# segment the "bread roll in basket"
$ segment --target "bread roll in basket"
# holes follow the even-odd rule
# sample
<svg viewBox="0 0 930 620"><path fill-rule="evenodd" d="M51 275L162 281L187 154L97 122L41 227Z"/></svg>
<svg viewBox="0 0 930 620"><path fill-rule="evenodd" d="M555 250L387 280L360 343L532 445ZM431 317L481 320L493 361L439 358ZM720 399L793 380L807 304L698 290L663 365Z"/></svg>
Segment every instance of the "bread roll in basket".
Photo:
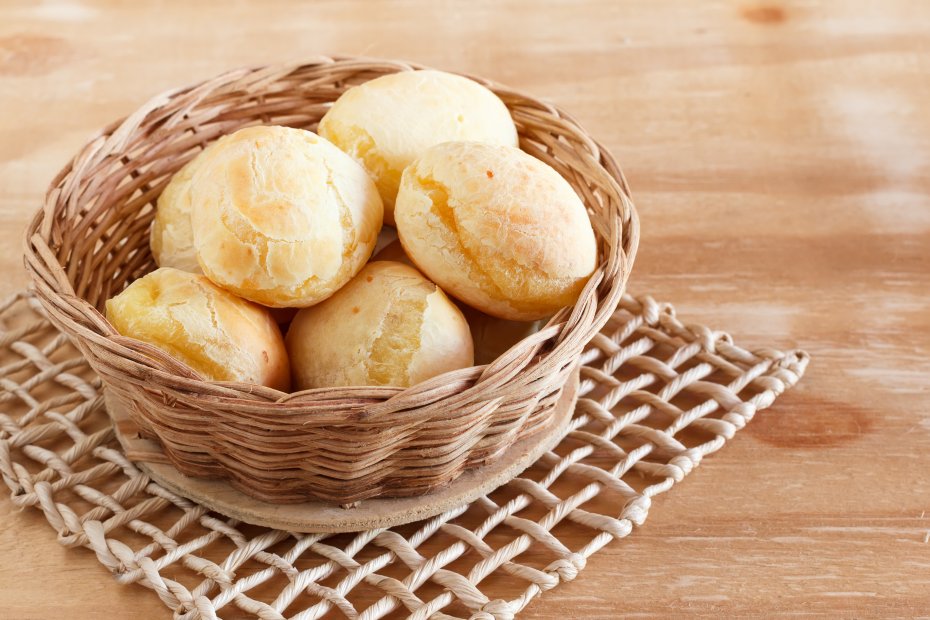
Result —
<svg viewBox="0 0 930 620"><path fill-rule="evenodd" d="M331 103L352 86L383 75L422 67L402 62L349 57L325 57L304 63L234 70L197 85L158 95L130 116L103 129L53 180L43 208L34 216L25 236L25 261L38 297L53 323L72 339L102 379L108 396L128 412L143 434L159 442L168 460L184 475L224 479L245 494L272 503L292 503L314 498L345 503L368 498L417 496L449 483L465 471L498 460L511 445L543 428L585 345L597 334L618 305L638 247L638 219L623 176L614 159L569 116L551 105L479 78L505 102L516 124L522 149L552 166L572 185L587 207L598 243L598 266L575 305L559 311L542 330L522 340L490 364L449 372L406 389L386 387L321 388L288 394L257 385L203 381L190 368L152 346L119 335L101 314L106 300L155 267L148 241L156 200L174 173L217 137L253 124L278 124L314 130Z"/></svg>

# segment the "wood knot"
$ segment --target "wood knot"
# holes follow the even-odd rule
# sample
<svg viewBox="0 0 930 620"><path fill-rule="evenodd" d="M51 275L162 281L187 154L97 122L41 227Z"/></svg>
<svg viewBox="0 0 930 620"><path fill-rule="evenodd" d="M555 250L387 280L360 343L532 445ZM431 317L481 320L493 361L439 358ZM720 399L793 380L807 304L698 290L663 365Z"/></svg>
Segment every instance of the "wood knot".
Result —
<svg viewBox="0 0 930 620"><path fill-rule="evenodd" d="M750 22L762 25L773 25L783 23L787 18L785 10L781 7L769 5L758 5L742 8L741 13L743 18Z"/></svg>
<svg viewBox="0 0 930 620"><path fill-rule="evenodd" d="M874 413L853 404L823 399L799 390L794 398L790 399L776 412L769 412L755 416L752 423L747 425L746 432L753 437L775 447L793 449L829 448L850 443L871 432L874 426Z"/></svg>

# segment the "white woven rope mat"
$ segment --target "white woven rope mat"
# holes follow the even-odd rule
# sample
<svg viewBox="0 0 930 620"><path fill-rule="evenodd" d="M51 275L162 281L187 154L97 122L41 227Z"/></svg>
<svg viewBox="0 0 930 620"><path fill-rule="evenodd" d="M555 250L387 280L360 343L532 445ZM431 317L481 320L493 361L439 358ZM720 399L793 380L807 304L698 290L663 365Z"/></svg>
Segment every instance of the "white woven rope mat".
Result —
<svg viewBox="0 0 930 620"><path fill-rule="evenodd" d="M0 470L15 504L40 509L64 546L89 548L121 584L139 584L153 590L176 617L185 619L244 618L311 620L322 617L372 619L390 617L491 620L513 619L535 596L579 575L587 558L612 541L624 538L646 518L653 497L671 488L802 376L809 358L802 352L767 349L750 352L735 345L726 333L679 322L670 305L626 295L614 318L584 353L580 398L566 438L519 478L469 505L408 526L339 535L298 534L246 525L210 512L152 482L120 452L103 407L100 382L74 348L42 318L37 302L24 292L0 304Z"/></svg>

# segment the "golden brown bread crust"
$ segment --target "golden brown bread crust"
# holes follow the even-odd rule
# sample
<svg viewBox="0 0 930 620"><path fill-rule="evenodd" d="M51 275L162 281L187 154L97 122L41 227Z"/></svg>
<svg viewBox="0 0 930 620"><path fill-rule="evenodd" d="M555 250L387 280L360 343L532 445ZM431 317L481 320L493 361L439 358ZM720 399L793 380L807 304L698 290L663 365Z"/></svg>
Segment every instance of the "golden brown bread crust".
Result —
<svg viewBox="0 0 930 620"><path fill-rule="evenodd" d="M467 323L459 310L438 287L424 278L415 268L395 262L377 261L368 264L356 277L329 299L313 307L301 310L291 325L286 339L295 387L301 389L357 385L387 385L407 387L448 371L473 365L473 346Z"/></svg>
<svg viewBox="0 0 930 620"><path fill-rule="evenodd" d="M374 179L384 204L386 224L394 225L393 208L403 169L429 147L447 141L469 140L517 146L518 138L515 126L507 108L491 90L468 78L435 70L401 72L380 77L347 90L335 103L319 123L318 132L360 162Z"/></svg>
<svg viewBox="0 0 930 620"><path fill-rule="evenodd" d="M289 391L290 379L288 358L280 330L267 309L239 298L215 285L204 276L170 268L161 268L133 282L121 293L106 302L106 317L120 334L147 342L184 362L208 380L245 382L263 385L283 391Z"/></svg>
<svg viewBox="0 0 930 620"><path fill-rule="evenodd" d="M472 142L449 142L432 147L404 171L395 207L398 235L408 256L428 277L452 295L487 314L511 320L536 320L574 303L596 266L597 250L594 233L582 201L567 182L554 169L516 148Z"/></svg>
<svg viewBox="0 0 930 620"><path fill-rule="evenodd" d="M522 339L540 330L545 325L545 320L540 320L528 322L503 319L486 314L460 301L453 299L463 314L469 326L474 345L475 364L482 365L490 363ZM417 268L407 255L399 239L386 245L375 254L373 261L395 261Z"/></svg>
<svg viewBox="0 0 930 620"><path fill-rule="evenodd" d="M358 164L332 144L309 131L275 126L259 126L242 129L219 141L191 179L191 220L196 258L205 275L219 285L247 299L272 307L305 307L326 299L356 274L373 251L382 222L382 203L373 182Z"/></svg>

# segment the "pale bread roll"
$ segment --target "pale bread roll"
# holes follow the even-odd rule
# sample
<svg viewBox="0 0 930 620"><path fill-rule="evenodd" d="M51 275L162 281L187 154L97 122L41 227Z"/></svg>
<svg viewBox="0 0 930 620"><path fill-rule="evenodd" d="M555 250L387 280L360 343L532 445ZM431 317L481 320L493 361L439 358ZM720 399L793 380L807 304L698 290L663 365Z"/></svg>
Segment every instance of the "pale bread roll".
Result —
<svg viewBox="0 0 930 620"><path fill-rule="evenodd" d="M404 171L395 211L399 237L407 254L426 276L457 298L483 312L508 320L534 320L549 316L561 308L573 304L597 265L597 248L594 233L582 201L567 182L551 167L516 148L471 142L451 142L432 147Z"/></svg>
<svg viewBox="0 0 930 620"><path fill-rule="evenodd" d="M106 302L106 316L120 334L152 344L191 367L207 380L253 383L287 391L290 383L289 363L281 332L267 309L239 298L215 285L202 275L169 268L161 268L133 282L122 292Z"/></svg>
<svg viewBox="0 0 930 620"><path fill-rule="evenodd" d="M191 179L208 156L214 143L205 149L175 173L157 200L157 207L150 234L150 245L153 257L159 267L170 267L194 273L201 273L193 244L193 234L191 226L191 208L190 189Z"/></svg>
<svg viewBox="0 0 930 620"><path fill-rule="evenodd" d="M315 306L301 310L291 325L286 340L291 360L294 383L297 389L344 386L381 385L407 387L448 371L471 366L473 362L473 348L468 326L461 312L436 285L428 281L414 268L396 262L378 261L369 263L356 277L329 299Z"/></svg>
<svg viewBox="0 0 930 620"><path fill-rule="evenodd" d="M458 302L457 305L468 323L473 340L475 364L480 365L491 363L518 342L538 331L545 325L545 319L529 322L503 319L488 315L473 308L462 302ZM399 240L395 240L377 251L372 260L379 261L396 261L416 268L404 250Z"/></svg>
<svg viewBox="0 0 930 620"><path fill-rule="evenodd" d="M393 208L402 172L410 163L429 147L447 141L469 140L516 146L518 142L517 130L507 108L491 90L468 78L435 70L401 72L380 77L352 88L343 93L319 123L318 132L364 165L376 183L384 205L384 223L394 225Z"/></svg>
<svg viewBox="0 0 930 620"><path fill-rule="evenodd" d="M242 297L270 307L305 307L326 299L354 276L372 254L382 222L382 205L376 187L361 166L330 143L309 131L275 126L261 126L242 129L218 142L191 179L191 218L196 258L205 275L218 285Z"/></svg>

